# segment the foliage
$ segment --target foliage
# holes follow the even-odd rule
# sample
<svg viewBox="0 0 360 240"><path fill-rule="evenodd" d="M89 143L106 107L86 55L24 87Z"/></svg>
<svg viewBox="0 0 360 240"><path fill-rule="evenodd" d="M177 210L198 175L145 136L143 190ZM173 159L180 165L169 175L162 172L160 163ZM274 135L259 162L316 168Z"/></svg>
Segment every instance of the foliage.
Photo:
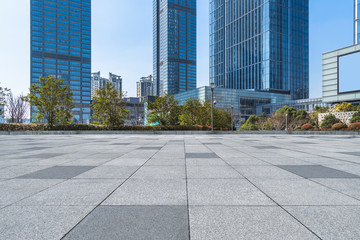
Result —
<svg viewBox="0 0 360 240"><path fill-rule="evenodd" d="M319 117L318 118L319 114L320 113L326 113L330 111L330 108L326 106L327 107L322 107L317 105L317 106L314 107L314 111L310 114L310 118L311 122L313 122L316 127L319 128L319 119L318 121Z"/></svg>
<svg viewBox="0 0 360 240"><path fill-rule="evenodd" d="M8 119L10 123L22 123L25 119L29 111L29 107L28 103L24 100L24 96L22 95L16 97L15 98L11 92L10 93L7 98L6 110Z"/></svg>
<svg viewBox="0 0 360 240"><path fill-rule="evenodd" d="M178 116L180 115L179 113L180 109L178 106L179 101L175 100L175 99L173 95L169 95L167 92L165 95L161 97L157 96L155 101L153 102L149 101L147 102L148 106L148 122L151 124L158 124L162 126L177 125L178 125L179 121Z"/></svg>
<svg viewBox="0 0 360 240"><path fill-rule="evenodd" d="M107 83L103 88L99 88L96 92L96 94L93 98L92 106L91 107L94 113L93 112L92 120L96 123L112 127L120 126L124 124L125 120L128 116L129 111L125 109L126 103L122 99L122 94L115 90L113 84Z"/></svg>
<svg viewBox="0 0 360 240"><path fill-rule="evenodd" d="M6 105L6 98L8 95L10 90L6 88L4 88L0 86L0 105ZM0 108L0 115L2 114L2 110Z"/></svg>
<svg viewBox="0 0 360 240"><path fill-rule="evenodd" d="M214 129L232 129L232 117L230 112L226 110L214 108L213 112L214 116Z"/></svg>
<svg viewBox="0 0 360 240"><path fill-rule="evenodd" d="M259 127L257 126L260 119L260 117L255 115L251 115L253 116L250 116L246 122L246 123L241 126L240 130L245 131L258 131L259 129Z"/></svg>
<svg viewBox="0 0 360 240"><path fill-rule="evenodd" d="M355 131L359 131L360 129L360 122L356 122L351 124L350 123L349 130Z"/></svg>
<svg viewBox="0 0 360 240"><path fill-rule="evenodd" d="M210 131L211 129L210 127L196 126L186 126L184 125L168 126L116 126L112 127L103 125L85 124L68 124L60 125L38 124L0 124L0 131ZM230 130L228 129L214 128L217 130Z"/></svg>
<svg viewBox="0 0 360 240"><path fill-rule="evenodd" d="M305 131L313 129L313 126L309 123L305 123L307 124L302 125L301 130L304 130Z"/></svg>
<svg viewBox="0 0 360 240"><path fill-rule="evenodd" d="M314 112L321 113L325 113L329 112L330 108L327 106L325 107L319 106L318 105L314 107Z"/></svg>
<svg viewBox="0 0 360 240"><path fill-rule="evenodd" d="M356 106L355 108L351 103L343 102L343 103L335 105L333 109L333 112L349 112L354 111L356 110Z"/></svg>
<svg viewBox="0 0 360 240"><path fill-rule="evenodd" d="M186 101L186 102L182 107L182 113L179 118L180 120L181 125L198 125L207 126L211 125L211 104L209 101L201 102L199 99L191 98Z"/></svg>
<svg viewBox="0 0 360 240"><path fill-rule="evenodd" d="M325 117L321 125L321 128L324 129L328 129L332 127L335 123L340 123L341 121L334 116L335 115L330 114L326 116Z"/></svg>
<svg viewBox="0 0 360 240"><path fill-rule="evenodd" d="M355 112L357 113L354 113L351 119L350 118L350 123L360 122L360 112Z"/></svg>
<svg viewBox="0 0 360 240"><path fill-rule="evenodd" d="M347 125L343 123L336 123L330 128L333 130L342 130L347 128Z"/></svg>
<svg viewBox="0 0 360 240"><path fill-rule="evenodd" d="M36 111L36 115L35 122L43 122L45 121L51 125L56 124L66 124L71 123L72 114L71 113L71 109L74 108L74 105L72 97L72 91L68 85L64 85L64 79L55 79L51 74L48 78L39 77L39 83L35 83L31 85L30 90L30 94L25 97L26 101L30 103L32 107L34 107Z"/></svg>

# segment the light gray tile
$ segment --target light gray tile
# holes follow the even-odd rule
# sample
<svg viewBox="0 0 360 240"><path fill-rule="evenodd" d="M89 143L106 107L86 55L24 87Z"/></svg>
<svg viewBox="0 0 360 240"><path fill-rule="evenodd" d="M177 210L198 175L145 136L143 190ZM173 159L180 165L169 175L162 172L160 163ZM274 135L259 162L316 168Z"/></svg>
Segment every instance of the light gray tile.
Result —
<svg viewBox="0 0 360 240"><path fill-rule="evenodd" d="M188 215L186 206L100 206L94 210L91 214L66 236L64 239L89 240L93 239L96 240L100 239L115 240L121 239L132 240L146 239L169 240L189 240Z"/></svg>
<svg viewBox="0 0 360 240"><path fill-rule="evenodd" d="M275 205L275 203L246 180L244 179L188 179L188 196L190 205Z"/></svg>
<svg viewBox="0 0 360 240"><path fill-rule="evenodd" d="M22 205L45 206L58 206L65 205L69 206L72 205L83 206L87 205L92 206L98 205L102 201L124 181L120 179L114 180L107 180L103 179L99 180L95 179L91 180L87 179L71 179L41 192L23 200L16 204Z"/></svg>
<svg viewBox="0 0 360 240"><path fill-rule="evenodd" d="M185 166L142 166L132 177L132 178L136 178L145 179L149 178L158 179L184 179L186 178L185 171Z"/></svg>
<svg viewBox="0 0 360 240"><path fill-rule="evenodd" d="M190 178L242 178L242 176L236 171L232 168L228 166L224 165L224 166L219 165L217 166L187 166L187 177Z"/></svg>
<svg viewBox="0 0 360 240"><path fill-rule="evenodd" d="M41 239L54 240L60 239L90 212L95 207L71 206L10 206L5 208L0 209L0 215L2 216L0 219L1 239L22 239L43 240Z"/></svg>
<svg viewBox="0 0 360 240"><path fill-rule="evenodd" d="M35 158L35 159L39 158L40 159L51 158L59 156L64 155L63 153L40 153L42 154L37 154L21 157L24 159Z"/></svg>
<svg viewBox="0 0 360 240"><path fill-rule="evenodd" d="M218 155L217 155L214 153L210 153L204 152L206 153L186 153L185 156L187 158L219 158Z"/></svg>
<svg viewBox="0 0 360 240"><path fill-rule="evenodd" d="M125 179L129 177L138 169L138 166L118 166L102 165L104 166L99 166L94 168L75 177L77 179L85 178L94 179L110 179L114 178L116 179L120 178L121 179Z"/></svg>
<svg viewBox="0 0 360 240"><path fill-rule="evenodd" d="M279 207L254 207L232 206L190 206L190 218L191 240L215 240L224 239L228 240L249 239L260 239L264 240L283 239L292 240L303 239L319 239Z"/></svg>
<svg viewBox="0 0 360 240"><path fill-rule="evenodd" d="M186 181L183 179L132 179L130 178L105 201L102 205L187 205L186 190Z"/></svg>
<svg viewBox="0 0 360 240"><path fill-rule="evenodd" d="M313 231L322 239L352 240L356 240L360 239L360 230L359 226L360 222L360 206L289 206L284 208L287 210L299 220Z"/></svg>

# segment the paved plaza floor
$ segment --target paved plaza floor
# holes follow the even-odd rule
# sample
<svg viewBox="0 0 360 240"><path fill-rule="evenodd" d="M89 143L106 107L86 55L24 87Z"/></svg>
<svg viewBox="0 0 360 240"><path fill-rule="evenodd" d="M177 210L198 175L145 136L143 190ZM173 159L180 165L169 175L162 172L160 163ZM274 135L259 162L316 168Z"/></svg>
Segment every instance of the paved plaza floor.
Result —
<svg viewBox="0 0 360 240"><path fill-rule="evenodd" d="M236 135L49 135L34 136L0 136L0 239L14 240L19 239L73 239L174 240L281 239L360 239L360 138L345 136Z"/></svg>

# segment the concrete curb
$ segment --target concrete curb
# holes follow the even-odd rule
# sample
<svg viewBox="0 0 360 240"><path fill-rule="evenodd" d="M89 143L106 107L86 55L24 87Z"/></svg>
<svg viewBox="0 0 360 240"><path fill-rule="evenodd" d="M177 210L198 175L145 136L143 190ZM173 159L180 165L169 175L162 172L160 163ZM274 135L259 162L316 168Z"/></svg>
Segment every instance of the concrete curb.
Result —
<svg viewBox="0 0 360 240"><path fill-rule="evenodd" d="M360 131L355 132L339 131L284 131L213 131L215 132L207 131L0 131L0 135L104 135L115 134L122 135L126 134L147 135L244 135L248 134L253 135L339 135L356 136L360 136Z"/></svg>

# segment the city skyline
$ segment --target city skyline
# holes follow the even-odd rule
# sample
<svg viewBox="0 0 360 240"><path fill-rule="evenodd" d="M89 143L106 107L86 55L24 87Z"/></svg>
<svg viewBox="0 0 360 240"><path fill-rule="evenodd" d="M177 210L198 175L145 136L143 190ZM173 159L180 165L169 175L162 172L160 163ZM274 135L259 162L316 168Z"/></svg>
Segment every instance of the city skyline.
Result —
<svg viewBox="0 0 360 240"><path fill-rule="evenodd" d="M148 19L152 19L152 2L139 0L132 4L127 1L93 1L93 6L98 10L93 12L93 59L92 70L105 72L114 71L124 77L124 91L128 92L128 96L136 96L136 82L140 77L152 74L152 23L147 23ZM350 0L340 4L336 1L332 1L327 5L331 18L325 18L321 13L321 2L310 2L310 81L311 97L321 96L321 53L340 47L351 45L353 41L352 11L354 2ZM19 4L1 3L2 15L1 20L9 19L12 27L2 24L1 28L2 32L10 32L1 41L2 45L1 70L4 76L3 85L13 89L15 94L28 91L29 67L27 66L30 52L28 41L24 41L30 36L25 36L26 31L29 35L29 17L23 9L16 12L12 11ZM208 85L209 80L208 75L209 58L208 51L208 1L199 1L198 14L198 70L198 87ZM135 26L132 30L125 24L134 19L125 9L131 12L139 6L139 2L143 3L141 8L139 20L135 21ZM127 37L121 36L118 41L103 37L103 32L114 31L114 36L119 36L119 32L127 30ZM111 12L111 7L120 7L122 14L108 14L110 19L102 20L101 18L105 12ZM7 48L15 48L11 44L19 43L14 52L10 53ZM25 8L29 7L28 1L23 1ZM105 60L103 54L109 55L113 56ZM15 71L16 73L16 82L12 80ZM10 30L14 28L19 29L16 33ZM139 35L143 36L137 40L132 42ZM7 6L9 11L3 11ZM332 41L325 41L331 37ZM13 15L6 13L11 11ZM12 22L11 19L19 19Z"/></svg>

